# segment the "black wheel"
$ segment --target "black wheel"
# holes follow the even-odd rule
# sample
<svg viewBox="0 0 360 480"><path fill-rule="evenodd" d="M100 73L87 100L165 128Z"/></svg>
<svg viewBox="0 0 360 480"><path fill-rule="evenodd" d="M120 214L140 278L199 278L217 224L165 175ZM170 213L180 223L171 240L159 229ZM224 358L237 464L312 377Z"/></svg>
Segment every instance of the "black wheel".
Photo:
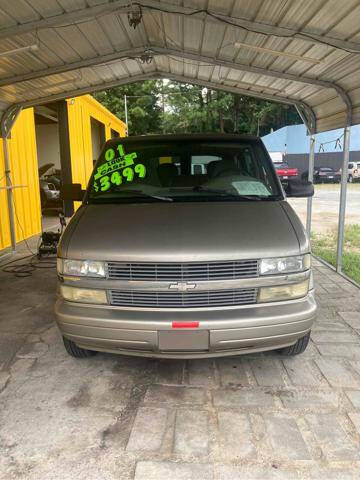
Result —
<svg viewBox="0 0 360 480"><path fill-rule="evenodd" d="M93 356L97 354L97 352L95 351L85 349L81 348L75 344L75 343L68 339L64 337L63 336L63 340L66 351L72 356L76 358L85 358Z"/></svg>
<svg viewBox="0 0 360 480"><path fill-rule="evenodd" d="M282 355L291 356L297 355L303 353L306 349L308 345L310 338L310 334L312 333L309 331L305 336L297 340L297 342L293 345L284 348L279 350L279 351Z"/></svg>
<svg viewBox="0 0 360 480"><path fill-rule="evenodd" d="M348 180L349 183L353 183L353 176L351 175L349 175Z"/></svg>

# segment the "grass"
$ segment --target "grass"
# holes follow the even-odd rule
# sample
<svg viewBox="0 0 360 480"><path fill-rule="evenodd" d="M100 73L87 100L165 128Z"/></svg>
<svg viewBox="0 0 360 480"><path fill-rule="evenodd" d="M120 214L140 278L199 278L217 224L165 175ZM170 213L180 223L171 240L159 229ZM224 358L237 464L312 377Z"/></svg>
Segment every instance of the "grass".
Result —
<svg viewBox="0 0 360 480"><path fill-rule="evenodd" d="M343 262L343 272L358 283L360 284L360 225L357 224L345 226L345 240ZM337 231L334 231L325 235L313 233L312 236L312 250L315 255L323 259L333 266L336 266Z"/></svg>

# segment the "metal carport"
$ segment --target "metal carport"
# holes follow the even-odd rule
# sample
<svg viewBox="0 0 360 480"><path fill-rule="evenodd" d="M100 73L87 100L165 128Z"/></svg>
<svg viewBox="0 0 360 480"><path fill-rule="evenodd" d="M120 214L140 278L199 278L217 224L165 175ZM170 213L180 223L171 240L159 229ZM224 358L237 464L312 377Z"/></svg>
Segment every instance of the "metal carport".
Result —
<svg viewBox="0 0 360 480"><path fill-rule="evenodd" d="M311 177L314 158L314 133L344 127L344 156L339 213L337 271L341 271L343 249L350 125L360 123L360 77L357 73L360 66L360 45L358 20L360 15L360 0L337 2L330 0L225 0L218 2L211 0L167 1L145 0L138 1L110 0L17 0L13 2L0 0L0 96L1 134L3 138L10 216L12 211L12 194L7 144L13 122L20 109L131 82L152 78L170 78L214 88L295 105L310 134L309 176ZM308 205L307 229L311 226L311 199Z"/></svg>

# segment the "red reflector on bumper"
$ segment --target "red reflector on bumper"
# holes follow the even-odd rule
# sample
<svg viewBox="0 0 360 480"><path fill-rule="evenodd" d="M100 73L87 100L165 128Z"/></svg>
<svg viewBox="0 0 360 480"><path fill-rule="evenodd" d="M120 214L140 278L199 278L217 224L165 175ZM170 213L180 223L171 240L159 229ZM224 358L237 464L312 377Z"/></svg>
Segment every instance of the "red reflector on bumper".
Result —
<svg viewBox="0 0 360 480"><path fill-rule="evenodd" d="M199 326L199 322L195 321L191 322L172 322L172 328L198 328Z"/></svg>

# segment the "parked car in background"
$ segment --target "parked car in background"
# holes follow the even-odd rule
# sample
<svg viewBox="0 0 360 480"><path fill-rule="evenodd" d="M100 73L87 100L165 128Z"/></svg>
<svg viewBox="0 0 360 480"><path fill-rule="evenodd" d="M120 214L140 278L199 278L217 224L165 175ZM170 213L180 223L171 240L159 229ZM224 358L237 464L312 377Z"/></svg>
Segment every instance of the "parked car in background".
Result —
<svg viewBox="0 0 360 480"><path fill-rule="evenodd" d="M60 191L56 189L55 185L44 180L40 180L40 188L41 208L43 209L51 207L61 206L60 197Z"/></svg>
<svg viewBox="0 0 360 480"><path fill-rule="evenodd" d="M355 181L360 181L360 162L350 162L348 165L348 182L351 183Z"/></svg>
<svg viewBox="0 0 360 480"><path fill-rule="evenodd" d="M298 175L298 169L289 167L289 165L285 162L274 162L274 166L277 174L281 181L282 180L288 180L289 178L293 179L297 177Z"/></svg>
<svg viewBox="0 0 360 480"><path fill-rule="evenodd" d="M313 182L318 184L323 183L340 183L341 179L341 170L337 171L330 167L324 167L314 167L314 175ZM306 180L308 177L308 171L305 171L301 176L302 180Z"/></svg>
<svg viewBox="0 0 360 480"><path fill-rule="evenodd" d="M49 208L62 208L62 202L60 199L60 189L61 181L60 176L56 171L48 175L44 174L54 167L54 164L50 163L39 168L39 180L40 192L41 206L42 210Z"/></svg>

